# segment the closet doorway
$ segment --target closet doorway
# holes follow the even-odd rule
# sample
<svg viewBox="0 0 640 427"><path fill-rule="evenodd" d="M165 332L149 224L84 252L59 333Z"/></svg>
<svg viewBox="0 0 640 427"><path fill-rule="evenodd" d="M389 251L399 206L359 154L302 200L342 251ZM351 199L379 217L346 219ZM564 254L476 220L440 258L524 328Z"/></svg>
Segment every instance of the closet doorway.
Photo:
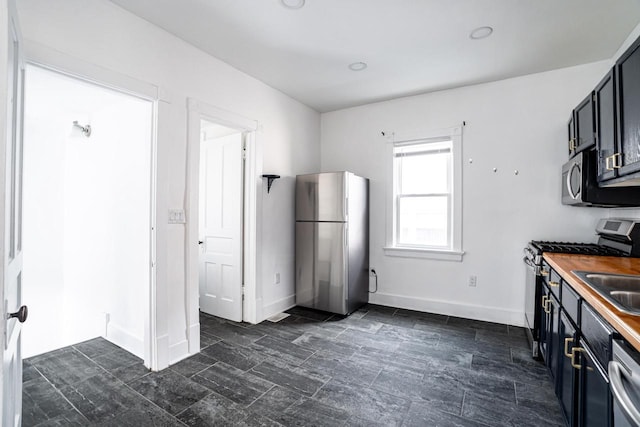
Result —
<svg viewBox="0 0 640 427"><path fill-rule="evenodd" d="M23 245L23 301L29 308L30 317L23 330L23 354L26 358L97 337L103 337L142 359L147 367L151 365L150 324L150 293L152 278L153 200L154 101L149 100L37 66L32 65L27 68L25 85Z"/></svg>

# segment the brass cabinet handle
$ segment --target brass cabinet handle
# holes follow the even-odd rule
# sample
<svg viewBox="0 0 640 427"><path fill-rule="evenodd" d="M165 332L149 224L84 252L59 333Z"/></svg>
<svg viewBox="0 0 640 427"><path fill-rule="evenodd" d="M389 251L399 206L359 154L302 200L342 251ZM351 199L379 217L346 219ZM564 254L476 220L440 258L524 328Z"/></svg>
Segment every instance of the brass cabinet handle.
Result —
<svg viewBox="0 0 640 427"><path fill-rule="evenodd" d="M575 138L571 138L569 141L569 150L572 151L576 150L578 145L576 140Z"/></svg>
<svg viewBox="0 0 640 427"><path fill-rule="evenodd" d="M549 312L547 309L547 305L548 297L545 295L542 296L541 306L546 313L548 314Z"/></svg>
<svg viewBox="0 0 640 427"><path fill-rule="evenodd" d="M612 172L613 168L610 164L611 159L612 161L613 156L609 156L605 158L605 169Z"/></svg>
<svg viewBox="0 0 640 427"><path fill-rule="evenodd" d="M577 369L581 369L582 367L580 364L576 363L575 358L577 353L579 352L583 352L585 351L584 348L580 347L573 347L571 351L571 366Z"/></svg>
<svg viewBox="0 0 640 427"><path fill-rule="evenodd" d="M564 353L566 357L571 358L572 358L572 354L568 349L569 342L570 343L574 341L575 340L571 337L567 338L565 338L564 343Z"/></svg>
<svg viewBox="0 0 640 427"><path fill-rule="evenodd" d="M610 157L612 157L612 168L615 169L621 168L620 159L621 161L621 155L620 153L616 153Z"/></svg>
<svg viewBox="0 0 640 427"><path fill-rule="evenodd" d="M549 275L549 271L542 269L540 272L541 276L547 276Z"/></svg>
<svg viewBox="0 0 640 427"><path fill-rule="evenodd" d="M559 286L559 282L551 281L548 282L549 286L553 287L557 287Z"/></svg>
<svg viewBox="0 0 640 427"><path fill-rule="evenodd" d="M545 302L544 303L544 309L545 313L550 314L551 312L551 308L552 302L550 298L547 298Z"/></svg>
<svg viewBox="0 0 640 427"><path fill-rule="evenodd" d="M579 347L573 347L571 351L571 364L574 368L578 369L582 369L582 365L576 363L575 361L575 357L577 352L586 352L585 348ZM592 368L588 366L586 367L588 371L593 371L593 368Z"/></svg>

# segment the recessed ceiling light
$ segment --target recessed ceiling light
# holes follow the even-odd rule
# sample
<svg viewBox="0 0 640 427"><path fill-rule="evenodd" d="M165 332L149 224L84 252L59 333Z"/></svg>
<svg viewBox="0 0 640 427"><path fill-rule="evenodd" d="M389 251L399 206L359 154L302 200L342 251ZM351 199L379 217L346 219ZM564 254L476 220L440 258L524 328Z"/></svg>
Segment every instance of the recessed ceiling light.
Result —
<svg viewBox="0 0 640 427"><path fill-rule="evenodd" d="M290 9L298 9L302 8L305 4L305 0L280 0L282 5L287 8Z"/></svg>
<svg viewBox="0 0 640 427"><path fill-rule="evenodd" d="M475 29L471 32L469 37L474 40L483 39L489 37L493 32L493 28L489 26L484 26Z"/></svg>
<svg viewBox="0 0 640 427"><path fill-rule="evenodd" d="M361 71L367 68L368 65L366 63L362 62L355 62L348 65L348 68L353 71Z"/></svg>

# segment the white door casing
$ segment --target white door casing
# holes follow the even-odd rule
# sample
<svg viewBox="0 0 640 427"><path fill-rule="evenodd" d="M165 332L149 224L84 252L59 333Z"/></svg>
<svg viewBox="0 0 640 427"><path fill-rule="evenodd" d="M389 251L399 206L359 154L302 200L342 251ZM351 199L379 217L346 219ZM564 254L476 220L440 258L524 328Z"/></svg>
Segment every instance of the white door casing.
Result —
<svg viewBox="0 0 640 427"><path fill-rule="evenodd" d="M7 68L8 75L7 98L6 138L3 151L5 172L4 176L4 197L0 199L4 207L0 211L3 236L0 253L2 253L3 307L2 312L4 329L2 350L3 356L2 381L2 426L17 426L21 425L22 397L22 362L20 350L21 324L26 318L26 307L21 309L22 303L21 281L22 265L22 154L24 62L22 56L20 33L14 1L8 0L8 61Z"/></svg>
<svg viewBox="0 0 640 427"><path fill-rule="evenodd" d="M243 233L243 133L238 133L213 139L202 139L200 146L199 229L199 239L201 252L199 273L200 309L206 313L234 321L242 321Z"/></svg>
<svg viewBox="0 0 640 427"><path fill-rule="evenodd" d="M186 278L186 306L188 353L193 354L200 352L199 297L199 285L200 249L198 244L199 236L199 197L201 124L202 120L214 123L243 132L245 145L244 198L244 213L243 238L244 242L243 265L244 297L242 316L245 322L255 323L261 315L260 289L256 279L259 275L260 253L257 249L261 240L261 217L256 213L261 211L262 199L262 168L261 127L258 122L235 113L212 106L192 98L187 101L188 111L187 189L186 196Z"/></svg>

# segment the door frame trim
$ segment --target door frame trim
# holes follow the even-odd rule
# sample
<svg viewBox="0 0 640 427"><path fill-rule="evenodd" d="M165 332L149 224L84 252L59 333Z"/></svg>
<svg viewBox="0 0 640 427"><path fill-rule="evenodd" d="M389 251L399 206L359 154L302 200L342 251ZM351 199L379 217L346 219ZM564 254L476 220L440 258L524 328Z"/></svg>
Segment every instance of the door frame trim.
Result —
<svg viewBox="0 0 640 427"><path fill-rule="evenodd" d="M33 42L25 41L25 56L27 65L31 65L81 81L152 102L152 123L150 147L151 151L150 180L150 200L149 265L148 302L145 308L144 343L144 364L155 372L166 365L168 349L162 344L165 340L159 333L158 319L165 316L158 316L158 311L163 311L163 302L159 300L167 286L166 280L157 274L157 252L158 230L157 215L159 199L158 194L158 150L159 134L158 130L159 116L169 102L168 97L162 88L81 60Z"/></svg>
<svg viewBox="0 0 640 427"><path fill-rule="evenodd" d="M245 134L246 152L243 182L244 195L243 242L243 279L245 289L242 320L253 324L257 321L258 269L258 252L260 223L258 216L260 200L257 196L262 184L261 175L261 153L259 139L256 134L259 130L258 122L235 113L204 103L193 98L187 98L188 120L186 214L186 224L185 249L186 265L187 337L190 355L200 352L199 295L199 250L198 246L199 218L200 120L202 119L241 131Z"/></svg>

